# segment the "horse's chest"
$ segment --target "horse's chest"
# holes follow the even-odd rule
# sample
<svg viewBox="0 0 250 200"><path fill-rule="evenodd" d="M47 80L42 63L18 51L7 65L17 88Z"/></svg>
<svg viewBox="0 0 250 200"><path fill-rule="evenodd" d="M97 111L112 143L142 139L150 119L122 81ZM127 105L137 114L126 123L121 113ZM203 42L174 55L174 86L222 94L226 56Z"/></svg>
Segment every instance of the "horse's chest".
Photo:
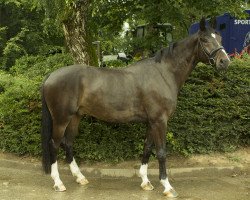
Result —
<svg viewBox="0 0 250 200"><path fill-rule="evenodd" d="M152 91L148 93L147 94L145 97L145 109L152 119L161 115L165 115L169 117L172 115L176 108L177 100L177 95L169 90L162 91L160 92L156 90L157 91Z"/></svg>

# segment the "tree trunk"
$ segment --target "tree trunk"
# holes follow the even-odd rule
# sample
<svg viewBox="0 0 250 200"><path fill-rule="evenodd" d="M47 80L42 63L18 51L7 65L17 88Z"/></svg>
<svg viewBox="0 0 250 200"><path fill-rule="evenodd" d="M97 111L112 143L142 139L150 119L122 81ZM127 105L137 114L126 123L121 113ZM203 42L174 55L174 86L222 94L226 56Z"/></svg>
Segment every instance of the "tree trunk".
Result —
<svg viewBox="0 0 250 200"><path fill-rule="evenodd" d="M85 0L83 1L78 1L78 3L73 3L72 6L72 14L68 19L63 21L63 28L66 41L68 47L73 56L75 64L85 64L94 66L98 66L97 56L94 48L92 42L92 35L90 29L88 25L88 10L90 6L90 2L89 0Z"/></svg>

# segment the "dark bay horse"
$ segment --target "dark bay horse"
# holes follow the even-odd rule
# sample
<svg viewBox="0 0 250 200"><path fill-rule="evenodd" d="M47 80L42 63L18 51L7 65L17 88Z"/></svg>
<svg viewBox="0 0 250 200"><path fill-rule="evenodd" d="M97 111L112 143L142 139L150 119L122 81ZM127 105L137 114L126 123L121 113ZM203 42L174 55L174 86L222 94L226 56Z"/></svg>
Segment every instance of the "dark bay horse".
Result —
<svg viewBox="0 0 250 200"><path fill-rule="evenodd" d="M145 190L152 190L153 188L147 176L148 161L154 145L156 149L156 153L159 163L159 176L161 184L164 186L164 195L171 197L175 197L178 195L170 184L167 176L165 163L166 159L166 133L167 123L170 117L176 109L178 92L198 62L208 63L214 66L218 69L225 69L229 66L230 61L224 49L221 45L221 37L215 30L215 22L207 28L203 18L200 23L200 30L195 34L175 43L168 48L163 49L158 52L155 57L141 61L121 69L108 69L85 66L86 65L75 65L61 68L51 73L42 86L42 133L43 165L46 173L50 173L54 181L54 189L57 191L65 191L66 189L59 176L57 161L57 153L60 146L63 146L66 152L66 159L70 166L70 170L78 183L83 185L88 183L87 179L80 171L76 163L72 151L73 141L78 132L78 127L80 119L82 115L89 115L105 121L114 122L129 122L136 121L146 123L148 128L145 141L142 161L139 173L142 179L141 187Z"/></svg>

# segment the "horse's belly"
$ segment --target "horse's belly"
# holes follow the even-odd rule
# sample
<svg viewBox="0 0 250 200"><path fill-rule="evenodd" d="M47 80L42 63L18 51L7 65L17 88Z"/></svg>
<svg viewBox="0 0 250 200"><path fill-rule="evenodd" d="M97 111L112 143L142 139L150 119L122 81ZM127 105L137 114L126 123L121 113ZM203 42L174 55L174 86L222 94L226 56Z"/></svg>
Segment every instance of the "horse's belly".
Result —
<svg viewBox="0 0 250 200"><path fill-rule="evenodd" d="M145 121L146 119L146 117L141 113L136 113L128 111L123 111L111 110L107 111L106 109L101 110L97 109L91 109L93 110L81 108L78 110L78 114L83 115L87 115L92 116L98 119L109 122L124 122L141 121Z"/></svg>
<svg viewBox="0 0 250 200"><path fill-rule="evenodd" d="M146 119L146 115L140 105L136 105L133 103L129 102L125 103L121 101L116 103L112 102L113 103L104 101L106 100L98 101L93 99L91 102L86 102L84 103L79 107L78 114L83 115L89 115L105 121L114 122L124 122L139 121L143 121Z"/></svg>

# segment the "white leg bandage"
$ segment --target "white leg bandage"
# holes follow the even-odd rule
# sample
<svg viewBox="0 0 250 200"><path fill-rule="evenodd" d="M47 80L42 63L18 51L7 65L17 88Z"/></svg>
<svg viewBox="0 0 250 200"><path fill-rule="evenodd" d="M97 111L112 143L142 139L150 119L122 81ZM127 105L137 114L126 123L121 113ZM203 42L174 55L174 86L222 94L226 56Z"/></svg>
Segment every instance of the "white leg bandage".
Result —
<svg viewBox="0 0 250 200"><path fill-rule="evenodd" d="M147 174L148 164L144 164L142 165L141 166L139 172L140 176L142 179L142 184L145 184L149 182L149 180Z"/></svg>
<svg viewBox="0 0 250 200"><path fill-rule="evenodd" d="M169 191L173 188L170 184L168 178L160 180L161 184L164 186L165 190L164 189L165 192Z"/></svg>
<svg viewBox="0 0 250 200"><path fill-rule="evenodd" d="M74 158L73 157L73 161L70 163L70 169L72 173L73 176L77 177L76 182L82 185L84 185L88 183L87 179L85 177L81 172Z"/></svg>
<svg viewBox="0 0 250 200"><path fill-rule="evenodd" d="M148 164L142 164L139 171L140 176L142 179L141 188L144 190L153 190L154 188L150 182L147 175Z"/></svg>
<svg viewBox="0 0 250 200"><path fill-rule="evenodd" d="M66 189L61 180L59 176L58 167L57 161L51 165L51 176L54 181L54 189L57 191L65 191Z"/></svg>

